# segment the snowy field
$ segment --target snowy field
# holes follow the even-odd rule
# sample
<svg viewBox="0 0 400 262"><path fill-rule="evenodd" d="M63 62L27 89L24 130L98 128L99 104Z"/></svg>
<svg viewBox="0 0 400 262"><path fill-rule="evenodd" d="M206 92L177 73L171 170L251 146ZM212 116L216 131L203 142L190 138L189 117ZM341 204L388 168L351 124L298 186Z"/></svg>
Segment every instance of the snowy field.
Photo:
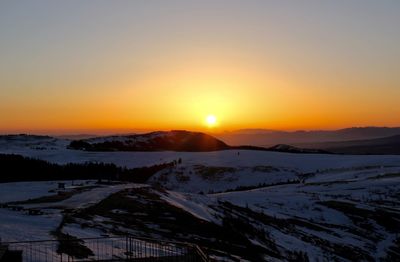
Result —
<svg viewBox="0 0 400 262"><path fill-rule="evenodd" d="M67 149L68 140L51 138L29 141L25 139L13 141L2 141L0 138L0 153L7 154L17 154L49 161L50 162L62 164L69 163L99 162L110 163L131 168L146 166L168 162L181 158L184 165L190 166L197 165L232 167L243 167L266 166L285 167L297 170L301 172L313 172L319 169L337 168L341 168L361 166L400 166L400 155L345 155L315 154L294 154L274 152L242 150L231 150L211 152L173 152L169 151L165 152L90 152Z"/></svg>
<svg viewBox="0 0 400 262"><path fill-rule="evenodd" d="M144 185L130 184L108 185L96 185L94 181L74 180L76 181L59 181L29 182L0 183L0 204L7 204L9 207L0 208L0 236L3 241L20 241L53 239L50 232L59 226L62 219L62 211L67 208L70 209L84 208L95 204L112 194L128 188L142 187ZM56 201L45 199L41 202L35 200L47 197L57 196L59 192L66 194L71 193L70 197ZM29 214L29 210L38 210L43 211L38 215L33 215ZM66 185L65 190L58 189L58 182L64 182ZM35 201L34 205L29 201ZM78 190L85 189L81 191Z"/></svg>
<svg viewBox="0 0 400 262"><path fill-rule="evenodd" d="M127 184L97 184L93 181L65 181L66 189L59 193L58 182L24 182L0 184L0 237L5 241L53 239L51 232L58 228L65 234L77 237L95 237L120 233L131 233L136 235L170 239L175 237L184 241L199 241L202 246L211 247L220 235L213 235L213 230L233 230L239 225L250 231L237 230L237 236L247 240L238 244L255 248L253 252L260 252L261 260L295 260L305 256L311 261L364 261L385 260L394 261L400 257L400 156L300 154L239 150L197 153L179 152L87 152L66 149L67 141L48 138L47 140L26 142L0 143L0 153L14 153L58 163L104 162L129 167L141 167L182 159L180 164L160 171L148 180L147 185ZM245 253L230 254L232 250L226 251L223 245L218 252L210 248L213 257L220 258L225 254L225 259L232 260L236 258L249 259ZM193 235L173 234L176 230L175 225L182 218L181 226L188 230L193 230ZM195 230L199 224L212 229L204 234ZM66 208L74 211L67 221L63 212ZM29 214L30 210L41 211L35 215ZM191 223L184 224L189 218Z"/></svg>

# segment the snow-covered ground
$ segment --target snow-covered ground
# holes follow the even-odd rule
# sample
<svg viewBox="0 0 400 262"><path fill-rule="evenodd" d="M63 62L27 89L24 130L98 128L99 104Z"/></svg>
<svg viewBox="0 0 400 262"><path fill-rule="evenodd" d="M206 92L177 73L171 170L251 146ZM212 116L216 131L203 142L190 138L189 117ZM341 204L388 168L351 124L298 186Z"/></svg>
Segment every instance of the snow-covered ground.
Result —
<svg viewBox="0 0 400 262"><path fill-rule="evenodd" d="M62 201L47 203L31 204L27 204L23 207L30 208L46 208L59 207L71 209L84 208L95 204L106 198L112 194L121 191L125 189L140 187L145 186L138 184L121 184L117 185L111 185L101 186L75 194L69 198Z"/></svg>
<svg viewBox="0 0 400 262"><path fill-rule="evenodd" d="M40 197L54 194L54 192L58 187L58 183L63 183L70 184L70 181L42 181L40 182L20 182L4 183L0 183L0 203L15 201L21 201ZM76 181L77 184L81 181Z"/></svg>
<svg viewBox="0 0 400 262"><path fill-rule="evenodd" d="M169 190L173 190L183 192L202 193L207 193L222 192L228 190L236 190L245 187L251 187L273 185L280 183L288 183L300 180L300 173L295 169L291 169L279 167L262 166L244 167L207 166L199 165L189 166L185 165L181 166L178 165L159 172L147 182L151 184L163 187Z"/></svg>
<svg viewBox="0 0 400 262"><path fill-rule="evenodd" d="M292 184L244 191L215 194L211 195L221 201L226 201L242 207L247 207L253 210L278 219L293 219L307 223L311 225L316 225L322 229L300 224L296 226L297 230L308 236L339 245L345 245L358 248L376 260L382 259L390 247L394 245L393 241L398 235L398 231L389 229L385 224L391 222L382 222L381 212L385 212L386 209L394 214L386 214L384 218L390 220L391 216L395 216L394 221L399 226L400 203L398 195L400 191L400 168L385 170L380 168L375 170L346 172L342 173L335 171L336 177L332 173L316 176L301 184ZM277 244L288 250L308 250L309 258L328 258L326 251L302 240L298 237L292 237L298 233L282 234L282 230L267 227ZM397 177L376 177L385 174L397 174ZM337 207L327 204L334 203ZM363 221L358 224L357 219Z"/></svg>
<svg viewBox="0 0 400 262"><path fill-rule="evenodd" d="M202 195L193 194L192 188L183 183L180 193L174 192L164 193L163 197L168 203L181 208L201 219L222 224L222 203L228 202L236 206L250 210L254 212L254 217L247 216L254 227L263 229L274 242L277 248L283 252L293 251L300 252L305 252L311 261L337 259L341 261L351 261L355 259L357 254L365 260L371 259L378 260L385 258L389 250L396 247L395 242L400 230L400 167L380 167L374 167L335 169L322 171L314 174L299 183L294 183L230 192ZM335 255L328 250L339 250L344 247L348 248L348 257ZM257 221L259 215L267 216L271 223L265 223L262 219ZM256 238L251 240L260 245L265 245ZM209 188L206 184L202 183L203 189ZM173 185L178 188L178 183ZM253 175L249 171L248 176Z"/></svg>
<svg viewBox="0 0 400 262"><path fill-rule="evenodd" d="M203 220L221 225L221 221L216 218L220 215L209 207L211 203L216 204L216 200L211 198L195 194L183 194L176 192L170 191L166 193L159 192L161 198L170 204L177 207L182 209L196 217Z"/></svg>
<svg viewBox="0 0 400 262"><path fill-rule="evenodd" d="M114 193L131 188L136 188L144 186L139 184L96 185L94 181L76 180L74 181L58 181L26 182L0 183L0 203L9 204L0 209L0 238L5 242L16 241L41 240L53 239L50 232L54 230L60 225L63 216L62 213L65 208L72 209L77 209L91 206L99 202ZM57 196L58 192L70 192L72 195L66 199L59 201L42 200L45 202L32 204L28 202L46 196L46 197ZM66 182L65 190L58 190L58 182ZM37 214L29 214L29 210L39 210L43 213ZM86 188L82 192L73 190L78 190L82 188Z"/></svg>
<svg viewBox="0 0 400 262"><path fill-rule="evenodd" d="M173 152L169 151L161 152L88 152L84 151L67 149L68 140L64 140L52 138L35 140L29 139L23 137L18 140L4 141L4 137L0 137L0 153L11 154L19 154L25 156L46 160L51 162L63 164L72 162L76 163L91 162L98 162L113 163L119 166L125 166L130 168L146 166L168 162L181 158L183 166L192 166L199 165L223 167L244 167L265 166L284 167L292 169L296 169L301 172L313 172L317 170L332 168L347 168L361 166L400 166L400 155L342 155L320 154L296 154L262 151L240 150L232 150L209 152Z"/></svg>
<svg viewBox="0 0 400 262"><path fill-rule="evenodd" d="M0 209L0 236L2 240L6 242L19 241L30 241L48 239L52 239L54 238L50 235L50 231L54 230L60 223L62 219L62 215L58 214L49 214L38 216L32 216L20 211L13 211L6 209Z"/></svg>
<svg viewBox="0 0 400 262"><path fill-rule="evenodd" d="M386 257L390 250L396 250L400 232L400 156L305 154L294 154L262 151L234 150L196 153L182 152L87 152L66 149L68 141L48 139L43 145L34 141L0 142L0 153L14 153L58 163L81 162L91 161L113 163L119 166L140 167L182 159L177 166L167 168L159 172L148 181L147 191L140 191L143 185L128 184L108 185L95 185L92 181L88 184L83 181L75 183L90 187L82 191L73 191L78 188L67 181L67 191L73 193L69 198L53 202L20 204L25 209L37 209L44 212L36 216L28 215L26 211L0 207L0 237L6 241L53 238L49 232L59 226L63 217L61 212L63 208L83 210L98 203L113 194L128 189L134 189L128 198L138 205L143 205L143 209L131 214L127 211L134 209L128 202L113 209L109 218L97 214L89 224L94 227L81 227L88 222L80 218L63 226L63 232L79 237L99 236L106 232L123 231L141 234L140 228L118 224L110 219L114 217L132 218L149 231L170 232L160 225L146 221L154 210L147 214L146 207L152 201L155 206L162 205L178 208L198 220L225 228L230 223L240 221L239 225L246 225L252 233L241 232L252 244L266 250L265 259L272 260L271 252L285 261L294 255L298 257L305 254L311 261L328 261L379 260ZM55 195L58 182L21 182L0 184L0 204ZM395 260L400 257L399 251L393 251Z"/></svg>

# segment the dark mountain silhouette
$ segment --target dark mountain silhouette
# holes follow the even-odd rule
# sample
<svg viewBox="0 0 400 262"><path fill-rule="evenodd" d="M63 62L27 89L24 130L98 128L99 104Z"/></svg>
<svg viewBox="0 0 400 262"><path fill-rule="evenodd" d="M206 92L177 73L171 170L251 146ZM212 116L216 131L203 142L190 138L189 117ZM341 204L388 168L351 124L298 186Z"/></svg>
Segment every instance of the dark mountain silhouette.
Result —
<svg viewBox="0 0 400 262"><path fill-rule="evenodd" d="M98 135L90 134L72 134L68 135L60 135L56 136L56 138L72 140L77 140L88 139L98 137Z"/></svg>
<svg viewBox="0 0 400 262"><path fill-rule="evenodd" d="M387 137L396 135L400 135L400 127L389 128L387 127L355 127L330 131L295 131L291 132L254 129L248 129L222 133L214 135L218 138L231 145L248 145L269 147L278 144L288 144L297 146L306 143L332 142L371 139Z"/></svg>
<svg viewBox="0 0 400 262"><path fill-rule="evenodd" d="M174 151L199 152L225 150L253 150L272 151L294 153L315 153L360 154L400 154L400 135L371 139L358 139L343 141L336 141L286 144L280 143L265 147L250 145L231 146L220 140L204 133L185 131L162 131L144 134L100 137L78 140L63 140L47 136L25 135L6 135L0 136L0 148L7 150L14 148L27 148L37 150L53 150L64 148L68 145L69 149L92 151ZM338 131L343 134L375 135L377 135L387 132L395 132L396 128L385 129L367 128L352 128ZM369 134L368 130L373 130Z"/></svg>
<svg viewBox="0 0 400 262"><path fill-rule="evenodd" d="M303 144L302 146L306 147L310 147L318 149L326 150L330 152L344 154L400 154L400 135L395 135L397 136L392 136L383 138L363 140L356 140L341 142L331 142L319 143Z"/></svg>
<svg viewBox="0 0 400 262"><path fill-rule="evenodd" d="M202 133L177 130L178 131L172 131L166 132L162 131L136 135L103 137L73 141L70 144L69 148L90 151L186 151L191 152L213 151L231 149L228 145L221 141L209 135Z"/></svg>
<svg viewBox="0 0 400 262"><path fill-rule="evenodd" d="M164 150L173 151L202 152L207 151L230 150L247 150L270 151L297 153L330 153L323 150L313 149L308 149L285 145L280 144L269 148L253 146L230 146L223 142L209 135L203 133L186 131L171 131L169 132L154 132L146 134L136 135L100 137L89 139L72 141L69 146L70 149L84 150L89 151L166 151Z"/></svg>

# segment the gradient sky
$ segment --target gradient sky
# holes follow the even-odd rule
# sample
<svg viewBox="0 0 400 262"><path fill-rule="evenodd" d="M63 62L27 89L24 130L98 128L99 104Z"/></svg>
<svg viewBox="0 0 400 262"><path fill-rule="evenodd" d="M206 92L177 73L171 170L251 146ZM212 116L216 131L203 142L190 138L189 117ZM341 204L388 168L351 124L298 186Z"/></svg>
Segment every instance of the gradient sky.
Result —
<svg viewBox="0 0 400 262"><path fill-rule="evenodd" d="M157 129L183 129L208 130L203 121L207 115L214 114L218 119L218 126L213 130L229 130L245 128L292 129L329 129L353 126L400 126L400 1L319 1L269 1L231 0L167 1L163 0L121 1L27 1L0 1L0 132L74 132L110 130Z"/></svg>

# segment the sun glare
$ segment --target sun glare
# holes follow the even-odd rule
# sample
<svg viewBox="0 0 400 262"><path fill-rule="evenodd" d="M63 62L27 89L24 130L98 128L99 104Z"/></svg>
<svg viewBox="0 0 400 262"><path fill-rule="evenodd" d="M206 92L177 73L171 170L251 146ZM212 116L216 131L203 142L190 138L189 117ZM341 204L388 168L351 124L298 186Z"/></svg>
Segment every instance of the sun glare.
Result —
<svg viewBox="0 0 400 262"><path fill-rule="evenodd" d="M217 118L213 115L208 115L206 118L206 124L210 127L214 127L217 123Z"/></svg>

